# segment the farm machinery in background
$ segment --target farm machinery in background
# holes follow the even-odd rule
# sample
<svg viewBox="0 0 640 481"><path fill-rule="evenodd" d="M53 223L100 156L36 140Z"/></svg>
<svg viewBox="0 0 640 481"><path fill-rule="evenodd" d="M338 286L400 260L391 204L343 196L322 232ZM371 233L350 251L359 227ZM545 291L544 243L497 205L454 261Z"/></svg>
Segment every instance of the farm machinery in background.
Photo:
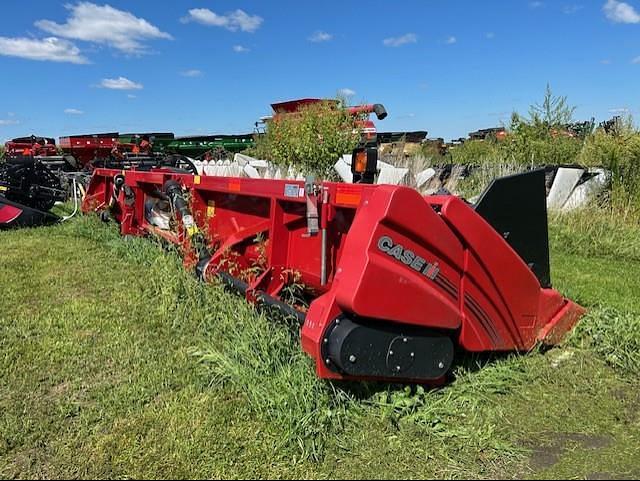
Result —
<svg viewBox="0 0 640 481"><path fill-rule="evenodd" d="M253 135L225 135L176 138L173 133L101 133L61 137L57 147L54 139L36 136L15 139L5 144L4 162L0 163L0 228L20 227L52 224L63 219L49 212L56 203L72 199L76 202L83 196L91 174L95 168L107 168L144 171L162 167L172 169L177 172L197 174L194 160L199 158L210 159L231 155L240 152L253 145Z"/></svg>
<svg viewBox="0 0 640 481"><path fill-rule="evenodd" d="M38 225L49 225L61 221L59 217L49 212L57 202L65 201L69 195L67 188L62 184L60 177L53 172L40 157L23 155L27 153L24 149L22 154L7 156L4 162L0 164L0 228L27 227Z"/></svg>
<svg viewBox="0 0 640 481"><path fill-rule="evenodd" d="M178 172L191 174L206 173L203 167L216 162L221 163L255 145L255 134L176 137L173 133L122 133L104 133L61 137L58 146L52 138L34 136L15 139L5 145L5 162L0 169L3 184L2 201L18 203L20 199L32 199L24 204L23 213L35 208L40 214L23 217L20 223L14 222L16 205L12 205L12 214L4 216L5 221L0 222L0 227L35 225L49 223L58 219L48 212L55 202L82 196L92 171L97 168L144 171L164 167ZM364 170L366 165L375 167L377 159L377 133L374 123L369 120L369 113L375 113L381 120L387 115L382 104L349 107L349 112L354 118L354 127L362 131L363 139L354 157L358 160L354 167L354 177L371 179L377 172ZM319 99L303 99L271 105L276 117L294 113L304 106L325 100ZM48 196L55 191L55 199Z"/></svg>
<svg viewBox="0 0 640 481"><path fill-rule="evenodd" d="M27 227L52 224L63 220L50 212L56 202L63 202L71 198L76 201L76 213L82 193L80 186L88 181L89 175L78 171L80 167L76 159L68 155L60 155L54 139L32 135L28 137L13 139L5 144L4 158L0 163L0 228Z"/></svg>

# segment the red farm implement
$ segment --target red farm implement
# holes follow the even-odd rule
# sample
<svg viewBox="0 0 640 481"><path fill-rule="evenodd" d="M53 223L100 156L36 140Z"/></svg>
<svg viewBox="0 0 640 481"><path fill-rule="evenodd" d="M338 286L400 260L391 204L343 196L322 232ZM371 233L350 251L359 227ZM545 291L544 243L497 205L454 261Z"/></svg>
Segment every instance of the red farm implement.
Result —
<svg viewBox="0 0 640 481"><path fill-rule="evenodd" d="M104 134L76 135L77 136L60 137L59 144L64 153L72 156L78 161L79 165L83 167L96 159L109 158L113 149L119 145L119 133L106 133Z"/></svg>
<svg viewBox="0 0 640 481"><path fill-rule="evenodd" d="M382 185L346 184L192 176L162 168L149 172L96 169L83 204L84 213L99 212L118 221L122 235L157 236L182 248L186 264L207 282L216 278L254 303L274 308L301 321L302 348L314 358L320 378L348 380L381 380L428 383L440 381L451 368L456 352L529 351L539 343L556 344L576 323L584 310L550 287L544 172L537 172L495 180L475 207L454 196L422 196L411 188Z"/></svg>
<svg viewBox="0 0 640 481"><path fill-rule="evenodd" d="M24 156L51 157L57 156L57 150L54 138L37 137L33 135L29 137L17 138L5 143L5 155L9 157Z"/></svg>

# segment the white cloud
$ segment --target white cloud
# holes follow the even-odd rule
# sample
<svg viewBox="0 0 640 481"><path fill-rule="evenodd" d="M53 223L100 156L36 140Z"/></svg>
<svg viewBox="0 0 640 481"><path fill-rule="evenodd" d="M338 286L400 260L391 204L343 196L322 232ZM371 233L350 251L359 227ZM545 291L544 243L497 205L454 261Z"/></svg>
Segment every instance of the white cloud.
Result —
<svg viewBox="0 0 640 481"><path fill-rule="evenodd" d="M137 97L137 96L133 94L129 94L126 96L130 99L136 99Z"/></svg>
<svg viewBox="0 0 640 481"><path fill-rule="evenodd" d="M64 62L78 64L86 64L90 62L82 55L80 49L71 42L54 37L42 39L18 38L14 38L0 37L0 55L16 57L32 60L43 61Z"/></svg>
<svg viewBox="0 0 640 481"><path fill-rule="evenodd" d="M388 47L399 47L404 45L409 44L417 43L418 39L417 35L413 33L409 33L399 37L391 37L384 40L383 44Z"/></svg>
<svg viewBox="0 0 640 481"><path fill-rule="evenodd" d="M191 69L182 72L179 74L185 77L195 78L196 77L201 77L203 74L203 72L199 70L195 69Z"/></svg>
<svg viewBox="0 0 640 481"><path fill-rule="evenodd" d="M611 21L615 23L637 24L640 23L640 14L635 9L635 8L627 3L614 0L608 0L604 6L603 9L607 18Z"/></svg>
<svg viewBox="0 0 640 481"><path fill-rule="evenodd" d="M331 41L333 39L333 35L323 31L317 31L307 39L311 42L318 43L319 43Z"/></svg>
<svg viewBox="0 0 640 481"><path fill-rule="evenodd" d="M154 39L172 39L172 37L147 21L128 12L116 9L108 5L101 6L88 2L81 2L74 5L65 5L71 13L65 24L61 24L48 20L40 20L34 23L39 28L45 31L61 37L107 45L129 54L141 54L147 51L144 41Z"/></svg>
<svg viewBox="0 0 640 481"><path fill-rule="evenodd" d="M233 51L237 53L247 53L251 50L250 49L240 45L237 45L233 46Z"/></svg>
<svg viewBox="0 0 640 481"><path fill-rule="evenodd" d="M544 3L540 1L533 1L529 3L530 8L535 9L540 8L544 6Z"/></svg>
<svg viewBox="0 0 640 481"><path fill-rule="evenodd" d="M64 110L64 113L70 115L82 115L85 113L82 111L77 109L71 108L69 108Z"/></svg>
<svg viewBox="0 0 640 481"><path fill-rule="evenodd" d="M488 39L494 39L496 36L497 35L493 32L490 32L486 33L485 37Z"/></svg>
<svg viewBox="0 0 640 481"><path fill-rule="evenodd" d="M344 97L352 97L357 94L356 93L354 90L347 88L343 88L338 91L338 94Z"/></svg>
<svg viewBox="0 0 640 481"><path fill-rule="evenodd" d="M457 43L457 38L454 36L449 36L446 41L445 43L448 45L452 45Z"/></svg>
<svg viewBox="0 0 640 481"><path fill-rule="evenodd" d="M142 84L134 82L124 77L120 77L117 79L103 79L98 87L102 88L114 90L140 90L144 88Z"/></svg>
<svg viewBox="0 0 640 481"><path fill-rule="evenodd" d="M208 26L222 27L232 31L254 32L260 27L264 20L262 17L255 15L250 15L240 9L238 9L225 15L220 15L206 8L197 8L189 10L188 15L180 20L183 23L195 22Z"/></svg>
<svg viewBox="0 0 640 481"><path fill-rule="evenodd" d="M17 120L11 119L0 119L0 126L6 126L17 125L21 123Z"/></svg>

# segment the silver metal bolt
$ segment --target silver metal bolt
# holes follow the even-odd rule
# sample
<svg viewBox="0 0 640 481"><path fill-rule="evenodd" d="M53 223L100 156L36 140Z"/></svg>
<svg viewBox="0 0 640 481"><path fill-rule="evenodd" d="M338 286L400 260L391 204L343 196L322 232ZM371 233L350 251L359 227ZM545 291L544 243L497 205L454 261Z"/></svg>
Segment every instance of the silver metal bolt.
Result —
<svg viewBox="0 0 640 481"><path fill-rule="evenodd" d="M394 356L394 352L393 351L389 351L389 355L392 356Z"/></svg>
<svg viewBox="0 0 640 481"><path fill-rule="evenodd" d="M328 366L331 362L330 359L327 358L325 361L325 362Z"/></svg>
<svg viewBox="0 0 640 481"><path fill-rule="evenodd" d="M396 369L399 373L401 371L401 367L399 366L397 366Z"/></svg>
<svg viewBox="0 0 640 481"><path fill-rule="evenodd" d="M415 358L415 353L411 352L413 353L410 353L411 358Z"/></svg>
<svg viewBox="0 0 640 481"><path fill-rule="evenodd" d="M340 325L341 322L339 318L335 323L337 324L335 325Z"/></svg>
<svg viewBox="0 0 640 481"><path fill-rule="evenodd" d="M405 345L408 341L408 339L407 338L403 338L403 343L405 343Z"/></svg>
<svg viewBox="0 0 640 481"><path fill-rule="evenodd" d="M352 364L356 363L357 359L355 355L351 355L349 358L349 360Z"/></svg>
<svg viewBox="0 0 640 481"><path fill-rule="evenodd" d="M444 369L445 366L443 362L440 362L438 365L439 369Z"/></svg>
<svg viewBox="0 0 640 481"><path fill-rule="evenodd" d="M329 341L328 338L324 338L323 342L325 343L323 344L328 344Z"/></svg>

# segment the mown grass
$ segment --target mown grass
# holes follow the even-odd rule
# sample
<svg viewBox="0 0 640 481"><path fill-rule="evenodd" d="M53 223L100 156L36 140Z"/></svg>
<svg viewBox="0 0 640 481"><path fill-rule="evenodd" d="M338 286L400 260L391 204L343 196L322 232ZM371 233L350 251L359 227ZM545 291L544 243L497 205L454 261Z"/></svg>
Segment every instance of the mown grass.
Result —
<svg viewBox="0 0 640 481"><path fill-rule="evenodd" d="M58 227L0 233L0 456L0 477L173 477L222 478L261 477L348 478L585 477L605 474L631 478L640 474L639 358L640 252L635 224L586 216L553 219L551 233L554 276L557 287L590 308L589 315L565 346L526 355L461 358L451 384L435 390L378 384L360 385L331 384L316 379L312 364L299 349L297 333L289 326L257 312L238 297L215 286L202 286L183 270L178 257L143 239L122 240L113 226L104 226L92 218L82 218Z"/></svg>

